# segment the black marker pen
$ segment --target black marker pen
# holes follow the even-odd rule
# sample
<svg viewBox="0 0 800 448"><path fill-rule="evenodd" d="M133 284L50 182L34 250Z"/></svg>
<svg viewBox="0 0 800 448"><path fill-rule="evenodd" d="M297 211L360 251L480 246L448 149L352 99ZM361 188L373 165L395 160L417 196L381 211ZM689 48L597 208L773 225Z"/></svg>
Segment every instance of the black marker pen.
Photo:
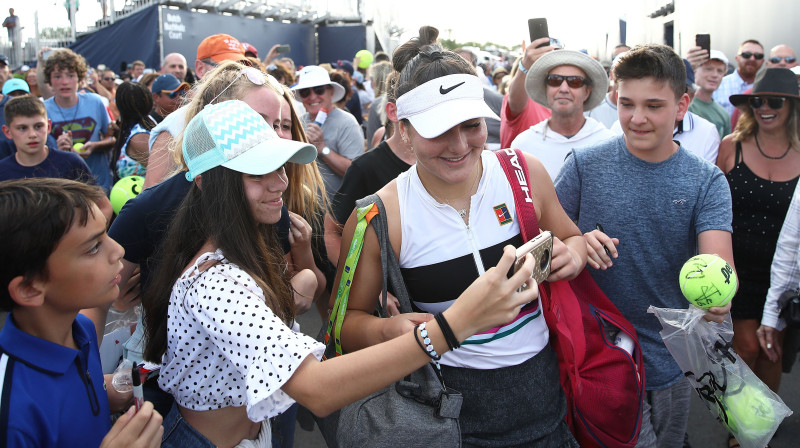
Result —
<svg viewBox="0 0 800 448"><path fill-rule="evenodd" d="M139 369L135 363L132 368L132 375L133 393L134 403L137 411L142 407L144 403L143 394L143 389L141 383L141 379Z"/></svg>
<svg viewBox="0 0 800 448"><path fill-rule="evenodd" d="M596 230L598 230L601 232L605 233L603 228L601 224L597 222L596 226ZM610 251L603 243L603 247L604 249L606 254L610 257L611 255Z"/></svg>

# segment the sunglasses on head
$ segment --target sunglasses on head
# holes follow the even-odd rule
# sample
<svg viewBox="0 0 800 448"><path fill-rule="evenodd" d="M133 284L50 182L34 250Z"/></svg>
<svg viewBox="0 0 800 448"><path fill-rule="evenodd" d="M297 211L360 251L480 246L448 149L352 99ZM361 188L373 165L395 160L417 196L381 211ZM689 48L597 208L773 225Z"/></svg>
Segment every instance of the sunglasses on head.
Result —
<svg viewBox="0 0 800 448"><path fill-rule="evenodd" d="M546 81L547 86L556 87L560 87L565 80L570 88L579 88L585 85L589 84L588 80L581 76L568 76L556 75L552 74L547 76Z"/></svg>
<svg viewBox="0 0 800 448"><path fill-rule="evenodd" d="M757 60L761 60L765 57L763 53L755 53L747 51L739 54L745 59L749 59L753 57Z"/></svg>
<svg viewBox="0 0 800 448"><path fill-rule="evenodd" d="M312 90L316 95L320 96L324 94L327 89L327 85L323 85L321 86L317 86L309 88L300 89L297 91L301 98L307 98L310 94Z"/></svg>
<svg viewBox="0 0 800 448"><path fill-rule="evenodd" d="M776 57L772 57L769 59L771 63L776 64L781 62L781 60L784 60L785 62L790 64L795 62L797 60L796 57L792 56L787 56L783 57L775 56Z"/></svg>
<svg viewBox="0 0 800 448"><path fill-rule="evenodd" d="M769 108L776 110L782 108L787 98L781 97L759 97L755 96L749 98L749 104L753 109L757 109L763 106L765 101Z"/></svg>
<svg viewBox="0 0 800 448"><path fill-rule="evenodd" d="M246 76L250 82L257 86L264 86L270 77L270 83L274 86L277 81L273 82L271 75L266 75L258 69L251 67L243 67L226 87L209 102L207 106L215 103L216 100L228 89L242 76Z"/></svg>

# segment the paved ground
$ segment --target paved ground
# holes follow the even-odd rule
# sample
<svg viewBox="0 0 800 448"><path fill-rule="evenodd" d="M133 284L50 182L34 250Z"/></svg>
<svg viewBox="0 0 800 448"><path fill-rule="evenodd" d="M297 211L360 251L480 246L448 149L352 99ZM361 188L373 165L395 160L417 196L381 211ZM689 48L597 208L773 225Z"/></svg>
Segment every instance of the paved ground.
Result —
<svg viewBox="0 0 800 448"><path fill-rule="evenodd" d="M774 448L791 448L800 447L800 366L798 362L791 374L784 374L780 392L781 397L789 408L796 412L784 421L776 433L770 445ZM700 398L695 395L692 399L688 432L690 443L693 448L727 448L727 434L724 428L706 408ZM295 435L295 448L326 448L325 442L317 429L312 432L305 431L298 426ZM298 319L303 330L314 337L322 322L316 312L312 310Z"/></svg>

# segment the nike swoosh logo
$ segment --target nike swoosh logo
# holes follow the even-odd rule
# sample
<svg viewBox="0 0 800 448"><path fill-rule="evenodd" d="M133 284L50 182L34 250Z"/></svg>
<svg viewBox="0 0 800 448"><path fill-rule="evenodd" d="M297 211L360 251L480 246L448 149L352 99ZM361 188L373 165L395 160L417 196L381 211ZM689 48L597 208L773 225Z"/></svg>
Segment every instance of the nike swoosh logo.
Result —
<svg viewBox="0 0 800 448"><path fill-rule="evenodd" d="M439 90L440 94L444 95L448 93L458 87L464 84L466 82L461 82L446 89L442 87L441 85Z"/></svg>

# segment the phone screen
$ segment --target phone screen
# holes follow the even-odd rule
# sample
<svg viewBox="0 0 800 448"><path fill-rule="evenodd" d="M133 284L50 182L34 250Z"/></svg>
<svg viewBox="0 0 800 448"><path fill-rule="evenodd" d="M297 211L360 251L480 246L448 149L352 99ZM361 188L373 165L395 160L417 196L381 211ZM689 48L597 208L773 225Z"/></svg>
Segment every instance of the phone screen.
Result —
<svg viewBox="0 0 800 448"><path fill-rule="evenodd" d="M291 50L291 48L289 44L279 45L276 51L279 53L289 53Z"/></svg>

